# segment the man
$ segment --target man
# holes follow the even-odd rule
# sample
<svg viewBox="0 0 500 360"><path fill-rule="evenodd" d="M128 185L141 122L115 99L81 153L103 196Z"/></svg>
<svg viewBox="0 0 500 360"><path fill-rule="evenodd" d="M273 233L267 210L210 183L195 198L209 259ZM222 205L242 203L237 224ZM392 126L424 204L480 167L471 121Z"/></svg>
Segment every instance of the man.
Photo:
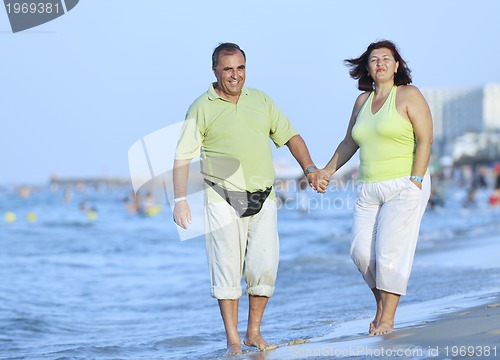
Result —
<svg viewBox="0 0 500 360"><path fill-rule="evenodd" d="M319 184L317 191L324 192L328 183L328 175L315 167L304 141L283 113L278 109L267 95L257 90L244 87L245 79L246 55L237 44L223 42L214 51L212 57L212 68L217 81L189 107L177 149L173 175L175 197L174 220L179 227L186 228L191 221L191 213L186 197L190 160L197 156L201 156L201 171L205 180L205 207L206 245L211 285L211 294L218 301L227 337L227 355L242 354L241 340L237 331L238 315L238 300L242 293L241 284L242 275L247 284L246 292L249 296L249 308L248 323L244 344L266 350L276 348L261 337L260 326L269 297L273 294L278 266L279 248L277 229L277 209L274 191L272 187L275 177L269 138L279 147L286 144L304 171L310 183Z"/></svg>

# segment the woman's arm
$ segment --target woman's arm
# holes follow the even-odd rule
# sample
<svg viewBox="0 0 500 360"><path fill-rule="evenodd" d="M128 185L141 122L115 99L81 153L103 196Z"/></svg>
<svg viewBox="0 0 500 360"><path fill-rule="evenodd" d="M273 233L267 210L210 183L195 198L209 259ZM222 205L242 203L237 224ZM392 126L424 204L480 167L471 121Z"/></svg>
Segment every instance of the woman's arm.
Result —
<svg viewBox="0 0 500 360"><path fill-rule="evenodd" d="M432 116L428 105L424 97L418 89L414 86L403 86L401 92L403 104L406 104L406 114L413 127L416 140L416 148L414 161L411 175L422 177L424 177L428 167L430 158L431 148L433 140L433 131ZM421 188L422 184L412 180L417 186Z"/></svg>
<svg viewBox="0 0 500 360"><path fill-rule="evenodd" d="M352 137L352 129L356 121L359 112L364 103L367 99L369 95L369 92L365 92L358 97L354 105L353 109L347 130L346 134L344 138L338 146L330 160L323 170L324 170L331 176L353 157L359 147L356 143Z"/></svg>

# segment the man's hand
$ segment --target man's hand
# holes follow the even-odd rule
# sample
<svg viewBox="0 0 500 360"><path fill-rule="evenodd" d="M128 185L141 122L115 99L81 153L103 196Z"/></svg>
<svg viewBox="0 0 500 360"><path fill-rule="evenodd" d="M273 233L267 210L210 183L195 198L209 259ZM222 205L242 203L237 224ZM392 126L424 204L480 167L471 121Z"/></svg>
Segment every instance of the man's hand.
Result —
<svg viewBox="0 0 500 360"><path fill-rule="evenodd" d="M330 179L330 174L324 170L322 169L316 169L315 171L307 175L307 178L311 187L316 191L323 194L325 193L329 183Z"/></svg>
<svg viewBox="0 0 500 360"><path fill-rule="evenodd" d="M187 200L182 200L175 204L173 215L174 222L179 226L185 229L187 229L189 223L190 225L192 221L190 208L188 203Z"/></svg>

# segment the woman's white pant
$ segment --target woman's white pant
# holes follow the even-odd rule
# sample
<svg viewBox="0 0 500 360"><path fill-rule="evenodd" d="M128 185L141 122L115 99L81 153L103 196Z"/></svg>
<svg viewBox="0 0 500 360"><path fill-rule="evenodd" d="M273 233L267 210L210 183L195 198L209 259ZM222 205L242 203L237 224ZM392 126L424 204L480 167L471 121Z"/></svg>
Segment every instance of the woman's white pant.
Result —
<svg viewBox="0 0 500 360"><path fill-rule="evenodd" d="M430 196L431 183L430 176L425 175L422 190L417 187L407 176L392 180L369 183L358 183L357 190L357 199L354 211L351 248L351 257L358 268L369 287L397 294L405 295L413 261L421 221Z"/></svg>

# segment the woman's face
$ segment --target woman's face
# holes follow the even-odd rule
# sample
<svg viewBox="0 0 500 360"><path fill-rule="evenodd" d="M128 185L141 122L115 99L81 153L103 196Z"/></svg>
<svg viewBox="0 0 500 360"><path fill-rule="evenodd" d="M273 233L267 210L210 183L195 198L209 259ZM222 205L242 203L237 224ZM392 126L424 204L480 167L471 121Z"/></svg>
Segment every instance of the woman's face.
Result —
<svg viewBox="0 0 500 360"><path fill-rule="evenodd" d="M393 79L396 72L399 66L399 62L395 61L394 57L391 50L386 48L380 48L372 51L368 59L368 71L371 77L376 81L380 81Z"/></svg>

